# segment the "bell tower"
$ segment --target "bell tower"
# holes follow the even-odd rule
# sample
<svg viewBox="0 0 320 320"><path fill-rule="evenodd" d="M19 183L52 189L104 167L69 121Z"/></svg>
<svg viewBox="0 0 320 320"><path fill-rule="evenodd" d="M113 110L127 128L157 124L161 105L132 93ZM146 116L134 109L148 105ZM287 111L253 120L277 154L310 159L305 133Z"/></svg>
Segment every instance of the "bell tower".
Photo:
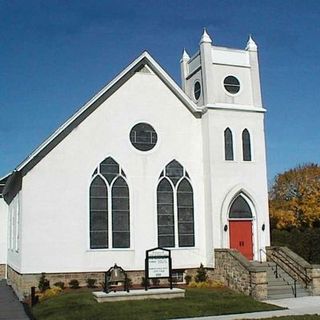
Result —
<svg viewBox="0 0 320 320"><path fill-rule="evenodd" d="M230 209L236 198L243 199L246 206L250 209L252 214L247 222L247 233L241 241L246 243L245 239L251 239L249 243L245 245L248 258L259 259L260 250L270 243L266 165L264 126L264 116L265 110L262 105L258 57L258 47L250 35L244 50L217 46L204 28L199 45L199 50L190 57L185 49L180 63L181 71L182 88L194 103L203 108L203 114L201 118L201 124L203 140L203 155L206 215L206 223L209 229L206 231L208 254L212 247L217 248L235 248L233 243L237 243L235 235L231 232L234 220Z"/></svg>
<svg viewBox="0 0 320 320"><path fill-rule="evenodd" d="M249 107L262 108L257 46L250 35L245 50L214 46L212 40L205 29L204 30L199 45L199 51L190 58L185 49L181 61L181 69L182 87L190 98L199 106L203 106L208 107L212 106L229 107Z"/></svg>

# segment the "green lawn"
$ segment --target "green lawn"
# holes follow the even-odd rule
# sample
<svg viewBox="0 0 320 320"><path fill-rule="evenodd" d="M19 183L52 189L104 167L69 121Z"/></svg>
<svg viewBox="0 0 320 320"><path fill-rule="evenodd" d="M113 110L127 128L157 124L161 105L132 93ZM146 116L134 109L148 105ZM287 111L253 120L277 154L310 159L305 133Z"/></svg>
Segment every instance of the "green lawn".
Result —
<svg viewBox="0 0 320 320"><path fill-rule="evenodd" d="M261 311L282 309L279 307L256 301L249 297L234 292L228 289L187 289L185 299L131 301L107 303L97 303L90 292L73 292L62 294L44 301L37 305L33 309L33 314L37 320L90 320L95 319L104 320L160 320L176 318L215 315Z"/></svg>

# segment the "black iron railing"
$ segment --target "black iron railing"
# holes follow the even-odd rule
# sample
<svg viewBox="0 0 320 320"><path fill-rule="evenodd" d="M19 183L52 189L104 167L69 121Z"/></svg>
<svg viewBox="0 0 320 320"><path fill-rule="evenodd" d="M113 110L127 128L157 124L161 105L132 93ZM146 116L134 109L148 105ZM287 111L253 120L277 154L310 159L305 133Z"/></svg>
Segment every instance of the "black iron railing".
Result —
<svg viewBox="0 0 320 320"><path fill-rule="evenodd" d="M293 276L281 266L278 261L275 260L272 255L268 254L265 250L261 249L260 248L260 252L264 253L268 259L275 263L275 268L274 273L276 278L280 278L280 277L292 288L293 294L296 299L297 296L297 278ZM281 270L294 281L291 283L280 276L279 269ZM278 257L277 258L278 260Z"/></svg>

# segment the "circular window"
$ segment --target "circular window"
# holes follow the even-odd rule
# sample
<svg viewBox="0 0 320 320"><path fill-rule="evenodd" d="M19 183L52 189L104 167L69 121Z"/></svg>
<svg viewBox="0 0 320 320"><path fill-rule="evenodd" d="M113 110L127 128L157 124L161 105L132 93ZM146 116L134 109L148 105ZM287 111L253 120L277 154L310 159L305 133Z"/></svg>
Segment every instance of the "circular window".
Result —
<svg viewBox="0 0 320 320"><path fill-rule="evenodd" d="M236 77L232 76L227 76L224 80L224 86L225 88L229 93L234 94L238 93L240 89L240 83L238 79Z"/></svg>
<svg viewBox="0 0 320 320"><path fill-rule="evenodd" d="M130 134L130 140L133 146L137 149L141 151L146 151L150 150L156 145L157 141L157 134L152 126L146 123L138 123L131 129Z"/></svg>
<svg viewBox="0 0 320 320"><path fill-rule="evenodd" d="M196 100L198 100L201 94L201 86L199 81L196 81L194 85L194 96Z"/></svg>

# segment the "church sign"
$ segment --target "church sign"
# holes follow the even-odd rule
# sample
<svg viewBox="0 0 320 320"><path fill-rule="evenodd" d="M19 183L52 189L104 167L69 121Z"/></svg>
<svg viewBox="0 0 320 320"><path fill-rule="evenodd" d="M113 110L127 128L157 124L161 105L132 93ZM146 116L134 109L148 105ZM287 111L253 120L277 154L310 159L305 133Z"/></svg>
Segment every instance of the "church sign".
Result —
<svg viewBox="0 0 320 320"><path fill-rule="evenodd" d="M172 290L172 267L171 252L170 250L158 247L158 248L151 249L146 251L145 268L145 289L148 290L148 279L155 279L168 278L170 283L170 287Z"/></svg>

